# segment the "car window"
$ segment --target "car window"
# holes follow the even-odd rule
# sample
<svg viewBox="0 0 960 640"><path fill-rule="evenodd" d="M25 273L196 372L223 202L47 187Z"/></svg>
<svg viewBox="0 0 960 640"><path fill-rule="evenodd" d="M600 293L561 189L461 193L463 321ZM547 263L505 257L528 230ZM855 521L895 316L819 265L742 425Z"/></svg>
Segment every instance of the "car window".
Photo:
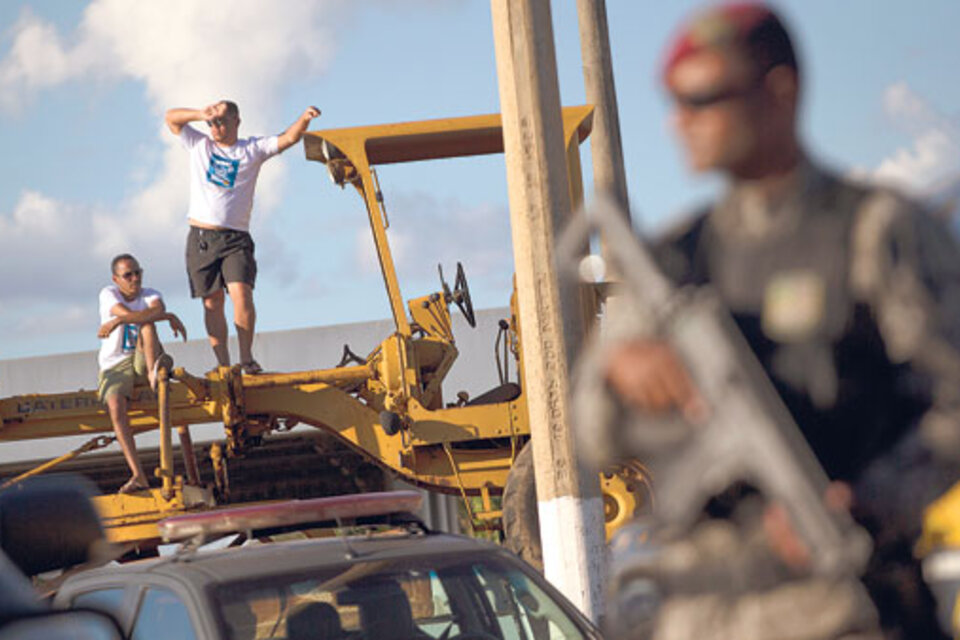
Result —
<svg viewBox="0 0 960 640"><path fill-rule="evenodd" d="M407 640L418 639L551 640L555 638L584 638L584 632L547 593L521 571L497 556L487 554L473 557L412 558L390 561L359 562L337 569L324 569L324 574L275 576L262 580L221 585L217 593L221 616L231 640L262 640L270 638L297 640L306 637L322 637L337 640Z"/></svg>
<svg viewBox="0 0 960 640"><path fill-rule="evenodd" d="M176 594L166 589L151 587L146 590L143 596L132 631L131 640L195 640L196 635L191 622L188 609Z"/></svg>
<svg viewBox="0 0 960 640"><path fill-rule="evenodd" d="M446 638L460 634L460 627L454 615L451 605L451 596L447 593L443 582L436 571L432 569L427 577L417 576L417 581L409 583L407 590L413 594L411 601L414 619L417 623L420 629L432 637L437 638L446 633Z"/></svg>
<svg viewBox="0 0 960 640"><path fill-rule="evenodd" d="M505 571L482 564L476 564L473 568L495 613L502 640L574 638L583 638L582 634L554 600L536 583L519 570L511 568Z"/></svg>
<svg viewBox="0 0 960 640"><path fill-rule="evenodd" d="M72 601L72 607L87 608L105 612L118 619L118 614L122 612L122 608L124 596L124 587L115 587L113 588L100 589L79 594Z"/></svg>

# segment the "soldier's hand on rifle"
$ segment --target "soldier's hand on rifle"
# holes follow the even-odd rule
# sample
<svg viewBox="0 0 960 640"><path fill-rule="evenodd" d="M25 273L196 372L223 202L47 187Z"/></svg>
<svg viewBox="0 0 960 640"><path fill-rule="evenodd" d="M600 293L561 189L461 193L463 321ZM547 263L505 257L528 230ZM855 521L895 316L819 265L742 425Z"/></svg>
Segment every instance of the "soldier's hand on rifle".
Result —
<svg viewBox="0 0 960 640"><path fill-rule="evenodd" d="M763 518L763 524L768 543L771 548L786 565L797 570L804 570L809 568L811 564L810 552L797 533L787 510L779 504L774 503L767 506ZM850 486L842 482L833 482L828 486L824 496L824 502L829 510L838 512L850 510L853 500L853 495Z"/></svg>
<svg viewBox="0 0 960 640"><path fill-rule="evenodd" d="M661 413L676 409L680 410L686 419L692 422L702 422L706 417L707 409L686 368L672 347L664 341L641 339L620 344L612 349L607 361L605 372L607 382L625 404L640 411Z"/></svg>

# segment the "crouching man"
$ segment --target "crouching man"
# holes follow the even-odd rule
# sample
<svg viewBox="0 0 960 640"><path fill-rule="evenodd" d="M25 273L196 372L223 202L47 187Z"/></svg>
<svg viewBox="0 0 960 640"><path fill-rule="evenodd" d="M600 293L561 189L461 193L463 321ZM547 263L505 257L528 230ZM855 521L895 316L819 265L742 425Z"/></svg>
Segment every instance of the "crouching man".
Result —
<svg viewBox="0 0 960 640"><path fill-rule="evenodd" d="M187 336L185 327L175 314L167 312L159 290L142 287L143 270L131 254L121 254L112 260L111 267L113 284L104 287L99 294L99 309L101 325L97 334L100 338L98 395L101 402L107 405L113 428L132 474L131 478L119 489L119 493L129 493L149 488L148 480L138 457L127 413L128 404L135 384L147 383L155 390L160 367L170 369L173 363L171 357L163 351L155 326L157 322L168 321L175 336L181 336L186 342Z"/></svg>

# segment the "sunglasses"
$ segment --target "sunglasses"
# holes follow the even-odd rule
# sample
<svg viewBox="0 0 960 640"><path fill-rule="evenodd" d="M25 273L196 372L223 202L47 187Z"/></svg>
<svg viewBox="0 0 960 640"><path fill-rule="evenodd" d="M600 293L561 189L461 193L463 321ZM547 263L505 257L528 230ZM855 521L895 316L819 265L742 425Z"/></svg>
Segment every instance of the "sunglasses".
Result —
<svg viewBox="0 0 960 640"><path fill-rule="evenodd" d="M671 96L673 102L676 106L694 110L702 109L745 97L760 87L762 79L743 87L729 87L697 93L684 94L674 93Z"/></svg>
<svg viewBox="0 0 960 640"><path fill-rule="evenodd" d="M135 278L140 278L142 275L142 269L136 269L128 271L118 275L123 279L126 280L131 280Z"/></svg>
<svg viewBox="0 0 960 640"><path fill-rule="evenodd" d="M217 117L210 120L206 121L207 126L211 128L215 126L225 126L228 121L226 117Z"/></svg>

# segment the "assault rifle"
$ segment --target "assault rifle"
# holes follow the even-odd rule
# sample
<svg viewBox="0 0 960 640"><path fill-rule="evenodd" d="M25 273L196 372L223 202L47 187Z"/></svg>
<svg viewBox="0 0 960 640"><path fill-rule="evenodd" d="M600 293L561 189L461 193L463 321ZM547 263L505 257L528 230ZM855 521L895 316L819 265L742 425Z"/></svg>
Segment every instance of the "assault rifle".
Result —
<svg viewBox="0 0 960 640"><path fill-rule="evenodd" d="M823 502L829 479L731 317L710 288L677 288L666 278L620 211L610 203L603 202L576 217L559 241L558 256L561 270L584 272L584 262L578 258L594 231L601 235L609 267L614 267L619 279L602 327L602 336L585 349L574 370L572 410L582 452L599 466L627 458L636 458L652 469L656 500L654 522L683 532L693 526L708 501L738 482L745 482L788 511L795 529L810 551L813 573L826 576L855 576L861 574L871 552L871 539L847 513L828 509ZM605 352L619 340L651 336L668 342L680 357L708 408L705 424L690 425L678 416L660 421L625 410L605 384L602 368Z"/></svg>

